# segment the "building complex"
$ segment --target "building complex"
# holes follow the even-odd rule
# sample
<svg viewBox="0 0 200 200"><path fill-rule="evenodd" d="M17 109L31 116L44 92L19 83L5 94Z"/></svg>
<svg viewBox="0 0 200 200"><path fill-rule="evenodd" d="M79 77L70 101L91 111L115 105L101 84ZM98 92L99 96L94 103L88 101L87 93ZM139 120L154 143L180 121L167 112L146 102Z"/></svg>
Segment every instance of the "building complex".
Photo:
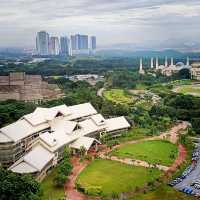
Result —
<svg viewBox="0 0 200 200"><path fill-rule="evenodd" d="M63 157L64 150L66 146L71 148L74 153L84 147L87 151L91 148L95 148L99 142L98 139L104 134L119 135L122 131L126 131L130 126L125 117L119 117L106 119L100 114L98 114L94 107L89 103L82 104L71 106L62 105L50 108L37 108L34 112L24 116L14 123L0 129L0 162L3 166L7 166L11 171L18 173L29 173L34 175L38 180L42 180L50 169L58 164L58 163Z"/></svg>
<svg viewBox="0 0 200 200"><path fill-rule="evenodd" d="M52 56L60 55L64 55L68 56L71 55L84 54L89 55L90 53L94 53L96 49L96 37L94 36L89 37L88 35L83 35L79 34L71 35L70 38L64 36L59 39L58 37L49 37L49 34L45 31L41 31L37 33L36 42L36 44L37 54L43 56L54 55Z"/></svg>
<svg viewBox="0 0 200 200"><path fill-rule="evenodd" d="M171 76L176 73L177 73L182 70L185 69L190 71L191 77L193 79L200 80L200 62L193 62L191 65L189 57L187 57L186 62L187 63L179 62L175 64L174 65L174 60L172 57L170 60L170 62L169 62L167 57L165 57L165 61L164 65L160 65L159 63L159 59L157 56L156 59L152 58L151 57L151 62L150 67L152 70L159 71L164 75L167 76ZM139 72L140 74L144 74L145 72L143 66L142 58L140 58L140 63ZM155 61L155 67L154 64L154 59Z"/></svg>

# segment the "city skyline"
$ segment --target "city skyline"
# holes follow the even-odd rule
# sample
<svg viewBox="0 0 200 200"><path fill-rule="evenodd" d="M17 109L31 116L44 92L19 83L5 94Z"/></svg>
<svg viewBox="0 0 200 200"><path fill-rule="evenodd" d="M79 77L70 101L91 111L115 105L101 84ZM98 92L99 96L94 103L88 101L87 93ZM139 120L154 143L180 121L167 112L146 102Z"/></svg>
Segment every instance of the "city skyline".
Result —
<svg viewBox="0 0 200 200"><path fill-rule="evenodd" d="M2 0L0 4L0 31L1 35L0 40L0 46L5 47L14 46L18 47L35 46L34 34L42 29L52 33L52 35L72 35L78 32L92 35L96 35L101 46L120 44L132 44L146 46L169 46L178 45L182 43L191 46L198 42L200 37L200 31L198 27L200 12L200 2L197 0L142 0L117 0L108 2L104 0L82 0L63 2L52 0L46 1L32 0L26 1L22 0L8 1Z"/></svg>
<svg viewBox="0 0 200 200"><path fill-rule="evenodd" d="M60 37L56 36L52 36L47 32L43 30L43 31L38 32L36 36L36 51L35 53L42 56L52 55L53 56L61 55L65 56L74 55L78 55L82 54L83 55L87 55L92 54L96 52L97 45L97 41L96 36L92 36L77 34L69 36L62 36Z"/></svg>

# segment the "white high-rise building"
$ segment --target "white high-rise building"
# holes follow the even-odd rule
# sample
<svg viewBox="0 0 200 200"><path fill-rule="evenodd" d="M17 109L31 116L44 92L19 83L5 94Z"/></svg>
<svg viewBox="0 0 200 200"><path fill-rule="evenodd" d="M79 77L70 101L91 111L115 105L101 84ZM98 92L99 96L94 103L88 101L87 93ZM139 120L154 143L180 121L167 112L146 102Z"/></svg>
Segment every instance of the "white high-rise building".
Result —
<svg viewBox="0 0 200 200"><path fill-rule="evenodd" d="M156 70L160 69L159 68L159 61L157 56L156 58Z"/></svg>
<svg viewBox="0 0 200 200"><path fill-rule="evenodd" d="M155 68L154 67L154 58L151 58L151 69Z"/></svg>
<svg viewBox="0 0 200 200"><path fill-rule="evenodd" d="M49 54L49 34L45 31L41 31L37 33L36 42L36 47L38 55L45 56Z"/></svg>
<svg viewBox="0 0 200 200"><path fill-rule="evenodd" d="M50 37L49 48L50 54L53 55L59 55L60 49L59 38L57 37Z"/></svg>
<svg viewBox="0 0 200 200"><path fill-rule="evenodd" d="M169 66L168 65L168 59L166 55L165 60L165 67Z"/></svg>

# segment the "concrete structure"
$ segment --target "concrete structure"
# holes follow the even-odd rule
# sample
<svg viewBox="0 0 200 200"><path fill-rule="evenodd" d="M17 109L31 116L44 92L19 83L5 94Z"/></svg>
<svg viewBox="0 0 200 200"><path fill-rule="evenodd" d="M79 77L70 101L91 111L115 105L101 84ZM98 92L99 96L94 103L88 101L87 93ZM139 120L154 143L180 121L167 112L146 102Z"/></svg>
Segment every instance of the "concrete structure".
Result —
<svg viewBox="0 0 200 200"><path fill-rule="evenodd" d="M0 129L0 163L5 166L8 166L11 171L18 173L31 173L39 180L43 179L48 171L58 163L63 157L64 150L66 146L76 150L81 148L83 145L88 151L94 143L100 143L96 140L104 134L119 135L119 133L126 130L131 126L124 117L120 117L105 119L102 115L98 113L90 103L76 105L70 106L63 105L50 108L37 108L34 112L24 116L16 122Z"/></svg>
<svg viewBox="0 0 200 200"><path fill-rule="evenodd" d="M41 75L26 75L25 73L21 72L14 72L16 73L11 73L7 76L0 76L0 100L4 100L11 99L26 101L33 101L37 102L38 101L49 100L59 98L63 96L64 95L57 85L53 84L48 84L47 82L43 81Z"/></svg>
<svg viewBox="0 0 200 200"><path fill-rule="evenodd" d="M50 37L49 46L49 51L50 55L59 55L60 49L59 38L57 37Z"/></svg>
<svg viewBox="0 0 200 200"><path fill-rule="evenodd" d="M154 58L151 58L151 69L155 68L154 67Z"/></svg>
<svg viewBox="0 0 200 200"><path fill-rule="evenodd" d="M142 74L146 73L145 72L143 69L143 61L141 57L140 62L139 73Z"/></svg>
<svg viewBox="0 0 200 200"><path fill-rule="evenodd" d="M90 39L90 49L92 50L96 50L97 45L96 42L96 37L95 36L91 36Z"/></svg>
<svg viewBox="0 0 200 200"><path fill-rule="evenodd" d="M60 54L63 55L68 56L69 54L69 44L70 46L69 39L66 37L61 37L60 40Z"/></svg>
<svg viewBox="0 0 200 200"><path fill-rule="evenodd" d="M195 62L190 66L192 66L191 71L191 73L192 79L199 80L200 80L200 62Z"/></svg>
<svg viewBox="0 0 200 200"><path fill-rule="evenodd" d="M37 53L40 55L45 56L49 54L49 35L48 33L44 31L41 31L37 33L36 42Z"/></svg>

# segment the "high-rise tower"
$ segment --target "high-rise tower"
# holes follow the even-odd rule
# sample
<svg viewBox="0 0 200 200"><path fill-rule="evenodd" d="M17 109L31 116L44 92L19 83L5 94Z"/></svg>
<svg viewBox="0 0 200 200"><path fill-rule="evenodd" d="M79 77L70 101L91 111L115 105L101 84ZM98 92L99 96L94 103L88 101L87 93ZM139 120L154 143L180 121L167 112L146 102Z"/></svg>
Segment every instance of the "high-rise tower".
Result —
<svg viewBox="0 0 200 200"><path fill-rule="evenodd" d="M154 58L151 58L151 69L155 68L154 67Z"/></svg>
<svg viewBox="0 0 200 200"><path fill-rule="evenodd" d="M60 53L61 55L65 55L68 56L69 54L69 39L66 37L61 37L60 40Z"/></svg>
<svg viewBox="0 0 200 200"><path fill-rule="evenodd" d="M36 42L37 53L40 55L44 56L49 54L49 34L45 31L41 31L37 33Z"/></svg>

